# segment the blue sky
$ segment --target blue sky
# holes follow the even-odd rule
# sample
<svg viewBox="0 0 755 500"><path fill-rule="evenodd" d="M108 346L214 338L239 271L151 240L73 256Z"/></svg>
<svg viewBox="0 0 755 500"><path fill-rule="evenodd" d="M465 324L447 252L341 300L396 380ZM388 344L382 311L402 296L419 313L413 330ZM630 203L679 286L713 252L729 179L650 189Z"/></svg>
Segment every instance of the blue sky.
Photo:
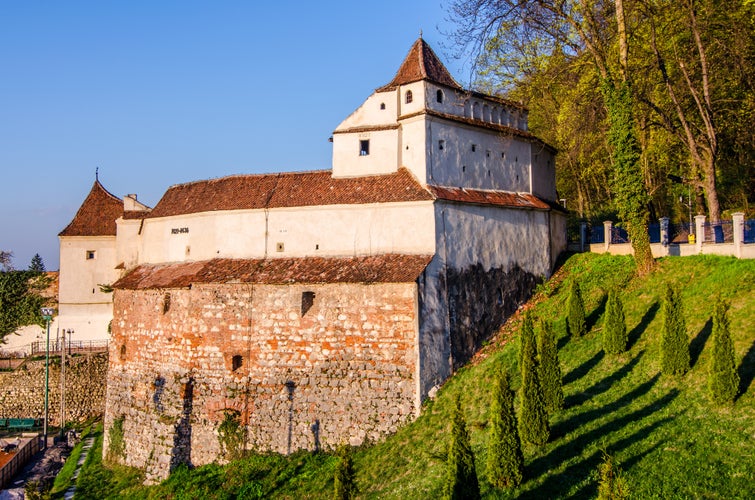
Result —
<svg viewBox="0 0 755 500"><path fill-rule="evenodd" d="M139 200L153 207L171 184L235 174L331 168L331 146L327 137L377 87L390 81L420 31L459 82L468 85L470 65L452 57L448 8L438 0L362 2L350 1L290 2L213 1L45 2L0 2L0 249L14 251L14 266L26 269L34 253L39 253L50 271L59 267L57 234L67 225L91 188L97 166L101 183L116 196L137 192Z"/></svg>

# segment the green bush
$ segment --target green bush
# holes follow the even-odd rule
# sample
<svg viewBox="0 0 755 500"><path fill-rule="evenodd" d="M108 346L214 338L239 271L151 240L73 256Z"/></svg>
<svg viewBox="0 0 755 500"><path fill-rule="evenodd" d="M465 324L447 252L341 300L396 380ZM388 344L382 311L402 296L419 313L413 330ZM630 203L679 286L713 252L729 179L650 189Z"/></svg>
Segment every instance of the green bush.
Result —
<svg viewBox="0 0 755 500"><path fill-rule="evenodd" d="M606 354L619 354L626 351L628 339L625 317L624 313L623 304L617 290L609 290L606 306L603 331L603 349Z"/></svg>
<svg viewBox="0 0 755 500"><path fill-rule="evenodd" d="M497 488L515 487L521 484L523 477L524 463L514 407L514 393L510 387L510 381L508 372L504 370L500 374L494 388L490 411L490 428L487 455L487 473L488 481Z"/></svg>
<svg viewBox="0 0 755 500"><path fill-rule="evenodd" d="M599 468L598 500L623 500L629 497L627 484L620 468L614 462L612 457L604 453L603 461Z"/></svg>
<svg viewBox="0 0 755 500"><path fill-rule="evenodd" d="M689 342L686 330L686 324L683 311L680 290L667 283L663 305L663 322L661 334L661 373L668 375L683 375L689 370L690 364Z"/></svg>
<svg viewBox="0 0 755 500"><path fill-rule="evenodd" d="M528 332L523 327L521 343L521 376L520 401L518 419L520 437L524 442L539 446L547 442L550 432L542 387L539 378L539 370L537 358L536 343L533 334ZM525 323L531 325L531 320L528 314L525 318Z"/></svg>
<svg viewBox="0 0 755 500"><path fill-rule="evenodd" d="M562 384L562 376L558 352L557 341L553 330L549 321L540 321L540 328L537 340L537 348L539 363L539 377L542 387L546 409L550 412L556 411L563 408L564 398Z"/></svg>
<svg viewBox="0 0 755 500"><path fill-rule="evenodd" d="M111 462L117 462L122 459L125 459L125 443L123 426L125 418L123 415L118 418L114 419L108 433L108 449L106 455L106 461Z"/></svg>
<svg viewBox="0 0 755 500"><path fill-rule="evenodd" d="M339 460L335 470L334 479L334 500L349 500L355 497L358 492L355 481L355 472L350 448L345 445L339 448L338 455Z"/></svg>
<svg viewBox="0 0 755 500"><path fill-rule="evenodd" d="M447 476L445 488L446 498L453 500L480 499L480 493L474 460L474 456L464 418L459 397L457 396L455 409L452 424L451 442L448 453Z"/></svg>
<svg viewBox="0 0 755 500"><path fill-rule="evenodd" d="M580 337L587 333L586 324L586 318L584 304L579 284L574 278L571 282L570 291L567 303L567 331L570 336L575 337Z"/></svg>
<svg viewBox="0 0 755 500"><path fill-rule="evenodd" d="M735 363L733 344L729 329L729 322L727 314L730 305L718 297L714 305L713 318L713 354L710 359L708 379L709 394L713 401L720 404L733 402L739 388L739 377Z"/></svg>

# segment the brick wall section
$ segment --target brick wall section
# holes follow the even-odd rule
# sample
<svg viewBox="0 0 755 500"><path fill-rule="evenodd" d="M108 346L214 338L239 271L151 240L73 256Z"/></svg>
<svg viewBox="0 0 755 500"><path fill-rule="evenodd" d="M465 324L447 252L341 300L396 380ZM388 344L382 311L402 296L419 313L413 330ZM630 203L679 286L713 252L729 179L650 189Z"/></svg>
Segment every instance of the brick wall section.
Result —
<svg viewBox="0 0 755 500"><path fill-rule="evenodd" d="M156 290L115 290L105 429L117 418L124 418L125 452L121 462L146 469L149 481L163 479L176 464L183 462L199 465L217 460L221 453L216 430L227 408L239 411L247 430L246 448L284 453L298 449L329 448L348 441L354 445L389 434L417 413L417 287L415 283L339 284L315 285L253 285L247 284L195 285L190 289ZM306 310L303 292L314 292L312 307ZM242 366L233 371L233 356L242 356Z"/></svg>

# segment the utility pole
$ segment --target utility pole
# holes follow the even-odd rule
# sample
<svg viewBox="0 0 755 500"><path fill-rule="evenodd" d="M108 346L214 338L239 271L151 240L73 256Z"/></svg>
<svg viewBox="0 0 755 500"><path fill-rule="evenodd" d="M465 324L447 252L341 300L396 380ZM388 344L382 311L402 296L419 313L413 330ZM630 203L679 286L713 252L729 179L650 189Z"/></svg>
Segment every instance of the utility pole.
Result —
<svg viewBox="0 0 755 500"><path fill-rule="evenodd" d="M44 410L45 414L43 426L43 436L44 441L43 445L43 449L47 449L49 410L49 351L50 329L50 324L54 312L54 308L41 308L41 314L46 322L46 348L45 371L45 383L44 406Z"/></svg>

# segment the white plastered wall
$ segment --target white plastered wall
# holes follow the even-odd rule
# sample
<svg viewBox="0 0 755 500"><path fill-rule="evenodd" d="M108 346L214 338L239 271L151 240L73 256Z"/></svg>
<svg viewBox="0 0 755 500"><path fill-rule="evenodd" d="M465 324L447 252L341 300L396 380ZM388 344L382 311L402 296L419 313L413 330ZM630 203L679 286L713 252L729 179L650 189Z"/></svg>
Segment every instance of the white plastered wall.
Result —
<svg viewBox="0 0 755 500"><path fill-rule="evenodd" d="M109 285L118 279L120 273L116 268L116 236L60 236L59 311L58 322L61 328L74 330L71 340L103 340L108 338L107 328L112 316L112 293L103 292L99 285ZM87 259L88 252L94 252L94 258Z"/></svg>
<svg viewBox="0 0 755 500"><path fill-rule="evenodd" d="M155 263L208 260L215 258L281 258L315 256L346 256L385 253L434 254L435 237L433 201L428 201L358 205L337 205L215 212L160 218L146 219L142 230L139 263Z"/></svg>

